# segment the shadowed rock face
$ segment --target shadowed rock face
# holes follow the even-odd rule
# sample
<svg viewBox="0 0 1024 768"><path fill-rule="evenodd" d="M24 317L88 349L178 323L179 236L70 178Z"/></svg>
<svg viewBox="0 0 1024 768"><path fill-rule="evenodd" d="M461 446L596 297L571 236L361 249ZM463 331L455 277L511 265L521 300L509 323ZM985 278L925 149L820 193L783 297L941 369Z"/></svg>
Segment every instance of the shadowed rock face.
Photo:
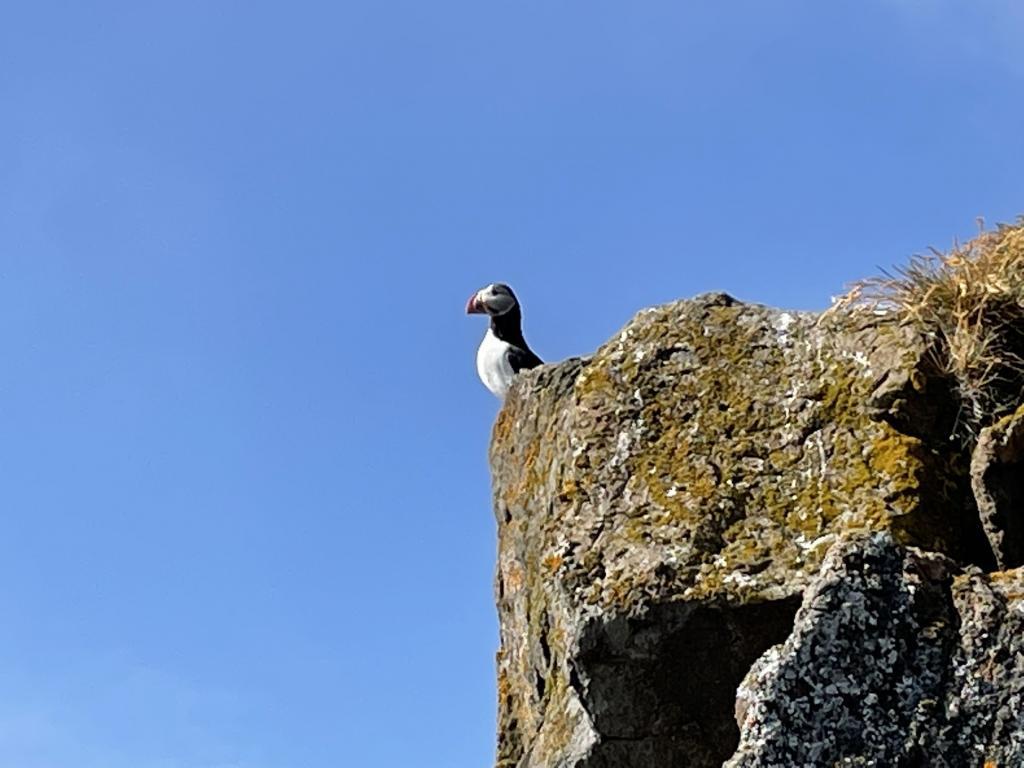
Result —
<svg viewBox="0 0 1024 768"><path fill-rule="evenodd" d="M972 457L972 481L983 527L994 552L998 566L1004 568L1024 565L1024 405L1013 414L982 430Z"/></svg>
<svg viewBox="0 0 1024 768"><path fill-rule="evenodd" d="M900 604L906 620L891 625L890 638L930 632L934 637L900 663L919 690L906 695L897 731L928 722L955 675L951 661L967 645L955 635L963 607L949 596L949 577L959 563L992 568L992 551L979 522L970 482L968 453L945 438L957 414L950 387L929 365L928 343L885 316L786 313L714 294L643 311L591 357L538 368L518 376L494 427L491 456L499 544L496 589L500 620L498 766L505 768L720 766L740 747L731 765L769 765L766 735L815 724L825 730L846 727L830 714L855 710L856 703L817 708L822 714L771 729L771 702L805 702L810 678L789 687L763 687L749 670L779 668L803 621L812 625L801 637L817 637L819 610L845 612L826 587L827 563L888 562L883 594L863 603L878 615ZM906 582L907 546L945 555L940 569L926 555L915 556L928 572ZM837 653L832 672L857 676L860 656ZM740 723L736 725L736 688L746 675ZM811 608L804 593L823 596ZM878 703L892 697L877 690Z"/></svg>
<svg viewBox="0 0 1024 768"><path fill-rule="evenodd" d="M734 717L735 689L751 665L770 645L784 641L791 628L798 601L791 599L736 608L689 602L669 603L653 607L640 618L619 617L607 622L595 618L583 630L574 664L573 686L600 738L580 766L607 768L626 765L656 768L660 766L721 765L731 754L739 736Z"/></svg>

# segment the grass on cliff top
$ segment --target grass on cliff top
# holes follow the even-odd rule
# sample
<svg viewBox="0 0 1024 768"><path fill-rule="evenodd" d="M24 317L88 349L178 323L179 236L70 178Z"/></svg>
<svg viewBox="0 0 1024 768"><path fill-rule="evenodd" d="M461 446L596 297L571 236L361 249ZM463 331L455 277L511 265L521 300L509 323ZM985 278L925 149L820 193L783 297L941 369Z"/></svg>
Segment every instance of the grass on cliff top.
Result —
<svg viewBox="0 0 1024 768"><path fill-rule="evenodd" d="M961 403L961 412L956 431L961 438L971 440L979 429L1015 408L1024 397L1024 216L1014 225L1001 225L993 231L982 231L976 238L945 253L934 250L929 254L913 256L908 264L888 273L856 283L840 304L894 311L937 341L938 364L955 381Z"/></svg>

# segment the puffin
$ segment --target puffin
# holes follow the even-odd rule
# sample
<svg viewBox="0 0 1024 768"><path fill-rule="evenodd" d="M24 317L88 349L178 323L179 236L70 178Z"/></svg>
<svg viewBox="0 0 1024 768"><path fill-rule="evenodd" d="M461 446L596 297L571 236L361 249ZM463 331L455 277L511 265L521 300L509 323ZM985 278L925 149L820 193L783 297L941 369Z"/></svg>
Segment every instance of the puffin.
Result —
<svg viewBox="0 0 1024 768"><path fill-rule="evenodd" d="M490 318L490 325L477 351L476 364L478 374L485 387L500 399L504 398L513 378L519 371L536 367L542 364L542 360L528 347L522 332L522 314L520 305L511 288L504 283L493 283L482 288L471 296L466 307L467 314L487 314Z"/></svg>

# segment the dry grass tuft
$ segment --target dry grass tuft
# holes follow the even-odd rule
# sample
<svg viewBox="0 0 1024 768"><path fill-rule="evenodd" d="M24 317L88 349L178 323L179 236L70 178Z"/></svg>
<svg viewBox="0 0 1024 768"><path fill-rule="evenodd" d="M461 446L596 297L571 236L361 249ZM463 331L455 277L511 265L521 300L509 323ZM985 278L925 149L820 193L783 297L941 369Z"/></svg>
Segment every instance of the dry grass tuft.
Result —
<svg viewBox="0 0 1024 768"><path fill-rule="evenodd" d="M858 282L838 303L842 305L894 311L935 340L940 365L956 384L962 406L956 431L959 438L972 439L980 428L1012 410L1024 399L1024 216L1014 226L1002 225L993 231L982 231L975 239L944 254L933 249L930 254L914 256L907 265L882 276Z"/></svg>

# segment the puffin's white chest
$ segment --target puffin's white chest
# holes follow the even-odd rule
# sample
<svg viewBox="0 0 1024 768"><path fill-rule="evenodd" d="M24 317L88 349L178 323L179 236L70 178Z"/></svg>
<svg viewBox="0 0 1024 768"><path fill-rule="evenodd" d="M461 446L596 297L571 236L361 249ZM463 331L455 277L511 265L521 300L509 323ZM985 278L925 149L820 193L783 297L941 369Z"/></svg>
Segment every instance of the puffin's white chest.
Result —
<svg viewBox="0 0 1024 768"><path fill-rule="evenodd" d="M511 383L514 373L508 358L509 345L505 342L498 339L489 328L477 351L476 364L479 377L487 388L494 394L500 398L504 397Z"/></svg>

